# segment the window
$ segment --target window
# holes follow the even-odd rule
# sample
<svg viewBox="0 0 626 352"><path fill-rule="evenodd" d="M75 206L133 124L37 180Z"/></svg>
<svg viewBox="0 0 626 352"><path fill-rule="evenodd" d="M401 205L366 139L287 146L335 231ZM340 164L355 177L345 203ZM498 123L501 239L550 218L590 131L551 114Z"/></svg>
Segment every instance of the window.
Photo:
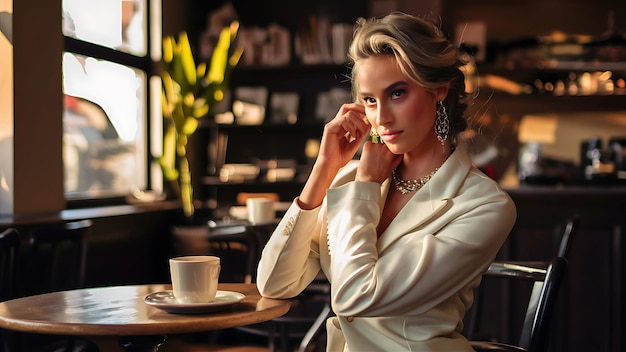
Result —
<svg viewBox="0 0 626 352"><path fill-rule="evenodd" d="M13 186L13 91L13 32L12 28L13 4L11 0L0 0L0 214L7 213L12 210Z"/></svg>
<svg viewBox="0 0 626 352"><path fill-rule="evenodd" d="M63 32L65 39L65 51L63 55L64 128L63 141L64 191L66 199L75 200L118 197L126 195L135 190L151 188L148 181L149 173L148 133L149 127L150 80L155 62L160 59L160 22L150 16L149 8L160 9L161 3L157 0L149 3L145 0L62 0ZM150 55L149 50L154 46L157 50Z"/></svg>

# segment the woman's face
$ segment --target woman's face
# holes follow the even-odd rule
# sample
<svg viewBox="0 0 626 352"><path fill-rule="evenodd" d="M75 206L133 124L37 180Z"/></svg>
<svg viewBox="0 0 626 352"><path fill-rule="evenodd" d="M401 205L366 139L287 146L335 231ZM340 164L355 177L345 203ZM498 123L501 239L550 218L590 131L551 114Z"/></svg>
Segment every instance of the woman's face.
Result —
<svg viewBox="0 0 626 352"><path fill-rule="evenodd" d="M436 147L441 148L434 131L434 123L436 115L436 102L445 98L446 89L428 90L415 83L402 73L398 66L394 57L381 55L368 58L359 63L359 69L356 77L359 97L364 104L367 118L369 122L376 130L393 154L401 154L408 153L417 155L430 151Z"/></svg>

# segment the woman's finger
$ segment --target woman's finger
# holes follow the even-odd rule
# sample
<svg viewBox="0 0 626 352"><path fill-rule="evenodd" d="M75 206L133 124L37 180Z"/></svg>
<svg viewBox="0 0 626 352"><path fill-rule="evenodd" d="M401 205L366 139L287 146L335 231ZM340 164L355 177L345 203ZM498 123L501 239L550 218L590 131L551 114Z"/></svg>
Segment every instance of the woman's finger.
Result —
<svg viewBox="0 0 626 352"><path fill-rule="evenodd" d="M363 107L358 104L345 104L340 111L340 115L336 116L339 118L341 127L345 130L344 137L350 142L361 139L361 138L369 128Z"/></svg>

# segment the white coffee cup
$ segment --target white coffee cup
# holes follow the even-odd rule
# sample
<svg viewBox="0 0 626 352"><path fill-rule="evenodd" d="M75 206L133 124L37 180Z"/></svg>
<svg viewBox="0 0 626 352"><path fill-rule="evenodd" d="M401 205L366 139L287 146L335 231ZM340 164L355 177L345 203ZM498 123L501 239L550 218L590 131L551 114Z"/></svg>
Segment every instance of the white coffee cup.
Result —
<svg viewBox="0 0 626 352"><path fill-rule="evenodd" d="M220 262L220 258L216 256L184 256L172 258L169 261L173 293L179 303L208 303L216 297L219 279L219 274L221 269Z"/></svg>
<svg viewBox="0 0 626 352"><path fill-rule="evenodd" d="M273 222L275 220L276 214L274 202L273 200L265 198L248 198L246 201L247 215L248 221L253 224L265 224Z"/></svg>

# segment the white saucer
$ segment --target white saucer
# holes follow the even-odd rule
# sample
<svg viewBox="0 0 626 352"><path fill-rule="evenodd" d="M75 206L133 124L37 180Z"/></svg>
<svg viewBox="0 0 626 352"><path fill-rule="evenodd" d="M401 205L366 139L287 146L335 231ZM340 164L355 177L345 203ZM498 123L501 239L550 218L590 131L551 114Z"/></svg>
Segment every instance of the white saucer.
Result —
<svg viewBox="0 0 626 352"><path fill-rule="evenodd" d="M176 299L172 290L168 290L164 291L156 292L145 297L144 302L150 305L170 313L204 313L224 310L241 301L245 298L244 294L238 292L218 290L215 299L206 303L179 303Z"/></svg>

